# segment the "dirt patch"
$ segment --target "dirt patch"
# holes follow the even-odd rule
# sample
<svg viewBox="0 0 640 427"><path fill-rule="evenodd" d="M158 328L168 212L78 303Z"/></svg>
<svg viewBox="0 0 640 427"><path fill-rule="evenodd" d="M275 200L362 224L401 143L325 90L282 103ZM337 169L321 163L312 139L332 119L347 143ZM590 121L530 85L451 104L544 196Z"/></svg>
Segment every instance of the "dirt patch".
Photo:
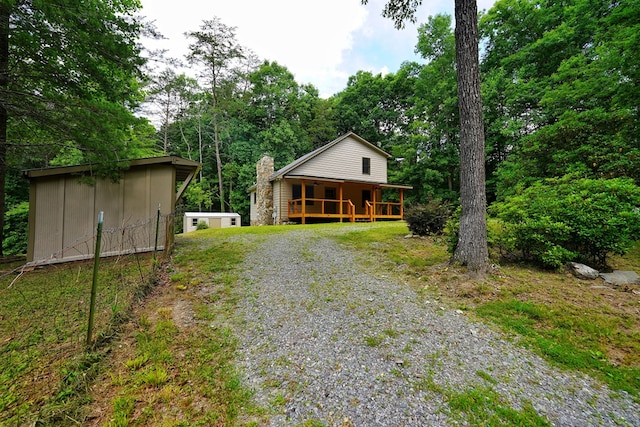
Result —
<svg viewBox="0 0 640 427"><path fill-rule="evenodd" d="M122 380L127 374L128 369L126 365L127 361L135 359L136 355L136 335L141 331L141 322L157 323L159 311L170 307L173 312L173 307L176 303L177 292L172 288L168 275L161 272L158 277L158 281L156 285L144 300L140 301L139 305L133 309L129 321L123 325L117 339L112 342L109 353L109 359L99 375L92 383L89 394L91 402L89 413L86 420L86 426L104 426L110 419L113 412L114 401L121 392ZM179 314L179 318L188 317Z"/></svg>

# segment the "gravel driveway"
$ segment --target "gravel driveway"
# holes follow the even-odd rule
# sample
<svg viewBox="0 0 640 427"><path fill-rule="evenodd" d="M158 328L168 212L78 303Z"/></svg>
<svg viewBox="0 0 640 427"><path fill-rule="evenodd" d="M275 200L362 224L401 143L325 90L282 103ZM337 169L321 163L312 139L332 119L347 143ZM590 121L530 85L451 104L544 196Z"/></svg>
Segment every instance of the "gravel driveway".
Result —
<svg viewBox="0 0 640 427"><path fill-rule="evenodd" d="M640 426L640 406L623 393L613 393L602 384L582 374L558 370L490 328L470 320L460 311L429 300L429 295L419 295L407 285L396 280L391 272L388 277L371 274L349 251L321 233L293 228L284 233L270 235L247 257L243 266L246 279L245 297L239 304L244 321L239 336L240 365L247 384L254 390L257 403L271 411L270 426L314 425L311 421L340 426L427 426L472 425L476 423L462 412L452 410L449 403L451 396L474 388L497 398L502 405L518 410L532 409L556 426L625 425Z"/></svg>

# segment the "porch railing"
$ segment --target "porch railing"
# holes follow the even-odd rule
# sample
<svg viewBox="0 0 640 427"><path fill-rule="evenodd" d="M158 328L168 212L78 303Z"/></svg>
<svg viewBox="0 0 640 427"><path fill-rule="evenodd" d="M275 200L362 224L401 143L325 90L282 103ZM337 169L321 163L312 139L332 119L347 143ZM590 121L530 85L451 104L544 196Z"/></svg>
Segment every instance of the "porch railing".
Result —
<svg viewBox="0 0 640 427"><path fill-rule="evenodd" d="M288 200L288 218L347 218L352 222L358 220L367 220L372 222L378 219L402 219L403 214L402 209L402 204L397 202L376 202L374 203L366 200L364 214L357 214L355 205L350 199L344 200L310 198L306 198L303 213L303 199L296 199ZM343 210L339 209L341 202L343 205Z"/></svg>
<svg viewBox="0 0 640 427"><path fill-rule="evenodd" d="M304 214L306 216L313 217L340 218L338 217L348 218L353 222L355 219L355 205L349 200L322 199L312 198L305 198L304 203L310 203L309 207L305 205ZM294 199L292 200L288 200L288 216L291 218L301 217L303 213L303 199ZM340 213L340 203L344 204L343 205L342 213ZM317 209L316 202L319 203L320 210Z"/></svg>
<svg viewBox="0 0 640 427"><path fill-rule="evenodd" d="M402 218L403 214L402 204L398 202L374 202L366 201L365 206L365 213L369 218L369 220L373 222L376 218L383 219L393 219Z"/></svg>

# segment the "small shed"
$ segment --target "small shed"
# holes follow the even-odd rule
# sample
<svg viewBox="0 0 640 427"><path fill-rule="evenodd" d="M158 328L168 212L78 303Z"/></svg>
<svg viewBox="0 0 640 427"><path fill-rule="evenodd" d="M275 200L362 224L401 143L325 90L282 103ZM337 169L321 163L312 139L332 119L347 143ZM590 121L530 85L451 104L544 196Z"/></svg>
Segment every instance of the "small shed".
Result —
<svg viewBox="0 0 640 427"><path fill-rule="evenodd" d="M103 232L100 254L104 256L150 251L155 248L156 227L158 231L158 250L173 246L175 204L201 168L201 163L174 156L158 157L123 161L119 166L121 171L119 180L92 178L92 165L83 165L25 170L25 176L30 180L30 201L27 261L33 264L71 261L92 258L95 252L95 237L99 212L104 212ZM159 208L161 219L157 221Z"/></svg>
<svg viewBox="0 0 640 427"><path fill-rule="evenodd" d="M203 222L210 228L216 228L241 227L241 216L237 213L227 213L205 212L186 212L184 216L183 231L186 232L196 231L198 223Z"/></svg>

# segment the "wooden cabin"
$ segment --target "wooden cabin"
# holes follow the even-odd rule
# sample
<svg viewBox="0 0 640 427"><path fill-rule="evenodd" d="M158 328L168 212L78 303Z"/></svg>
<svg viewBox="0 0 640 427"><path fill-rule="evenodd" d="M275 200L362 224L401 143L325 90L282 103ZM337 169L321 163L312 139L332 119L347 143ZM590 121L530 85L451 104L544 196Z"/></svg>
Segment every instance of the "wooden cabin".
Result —
<svg viewBox="0 0 640 427"><path fill-rule="evenodd" d="M387 183L387 161L390 155L354 133L350 132L309 153L277 171L273 171L273 159L267 156L263 157L257 164L257 182L250 190L251 196L250 219L252 225L280 224L291 222L305 223L323 221L357 221L398 220L403 218L404 192L413 187ZM394 201L384 201L383 193L395 192Z"/></svg>

